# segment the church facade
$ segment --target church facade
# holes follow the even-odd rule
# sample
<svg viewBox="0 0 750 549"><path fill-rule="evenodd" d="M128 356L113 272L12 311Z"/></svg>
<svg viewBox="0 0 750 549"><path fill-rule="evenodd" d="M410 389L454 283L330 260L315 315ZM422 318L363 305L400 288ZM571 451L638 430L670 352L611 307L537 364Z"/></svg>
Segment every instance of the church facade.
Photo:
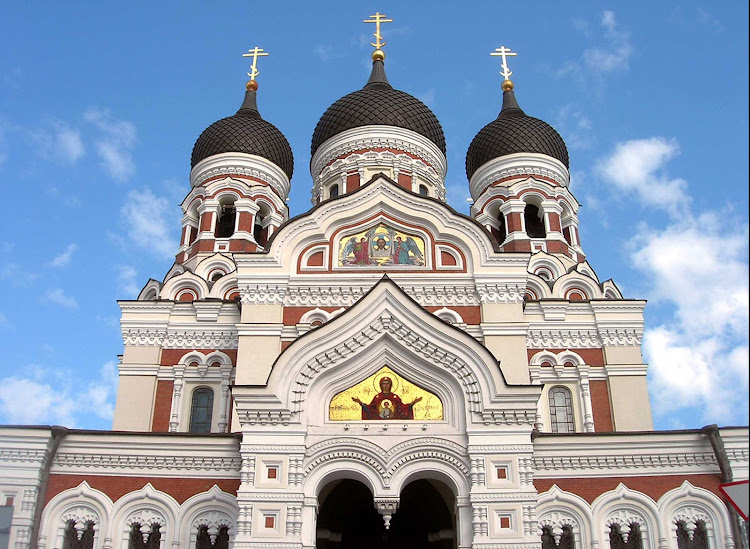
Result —
<svg viewBox="0 0 750 549"><path fill-rule="evenodd" d="M291 219L286 205L293 169L293 153L281 131L259 115L256 82L251 78L240 110L206 128L193 147L190 191L182 203L182 237L175 264L161 281L150 279L136 300L121 301L123 349L113 431L87 431L46 427L0 427L0 496L11 511L10 547L50 549L237 549L431 548L435 549L608 548L680 549L744 547L744 524L719 490L721 483L748 478L748 428L740 427L654 432L641 347L645 300L625 298L612 280L600 281L585 254L578 232L578 203L569 188L569 160L564 141L552 127L522 111L511 80L504 80L501 114L478 132L467 153L466 170L473 203L469 217L447 206L445 140L439 121L423 103L388 83L383 51L375 50L371 77L364 87L337 100L322 116L312 136L312 210Z"/></svg>

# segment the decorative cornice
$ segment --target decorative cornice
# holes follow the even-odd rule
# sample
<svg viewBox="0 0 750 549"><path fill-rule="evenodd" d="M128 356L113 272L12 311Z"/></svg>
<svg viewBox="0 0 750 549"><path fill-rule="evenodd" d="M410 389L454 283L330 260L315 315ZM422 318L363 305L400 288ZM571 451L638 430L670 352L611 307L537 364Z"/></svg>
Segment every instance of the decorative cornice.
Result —
<svg viewBox="0 0 750 549"><path fill-rule="evenodd" d="M211 156L198 163L191 171L190 180L192 188L201 185L206 181L217 176L230 176L235 175L251 177L266 183L284 200L288 196L290 189L290 182L283 170L267 159L255 155L236 153L224 153Z"/></svg>
<svg viewBox="0 0 750 549"><path fill-rule="evenodd" d="M478 295L481 303L497 304L498 303L522 303L524 296L526 287L526 283L514 283L510 282L502 283L490 283L486 282L482 283L478 282L476 286Z"/></svg>
<svg viewBox="0 0 750 549"><path fill-rule="evenodd" d="M238 336L236 330L170 330L162 329L156 330L145 328L124 328L122 332L123 342L125 346L160 346L165 348L186 349L202 348L231 349L238 348Z"/></svg>
<svg viewBox="0 0 750 549"><path fill-rule="evenodd" d="M406 152L422 159L426 164L434 169L439 179L444 180L447 169L447 161L442 152L432 141L413 131L393 126L370 125L350 129L340 133L328 140L318 148L311 161L311 174L315 180L325 167L337 159L344 157L355 151L378 149L392 149Z"/></svg>
<svg viewBox="0 0 750 549"><path fill-rule="evenodd" d="M530 153L516 153L491 160L479 168L473 175L469 183L471 196L476 201L485 190L493 183L506 178L529 176L541 176L546 177L565 187L569 185L570 176L567 168L559 161L546 155Z"/></svg>
<svg viewBox="0 0 750 549"><path fill-rule="evenodd" d="M243 304L266 305L280 305L284 304L284 299L288 289L287 284L242 284L239 288L241 296L241 301Z"/></svg>
<svg viewBox="0 0 750 549"><path fill-rule="evenodd" d="M599 336L603 346L611 346L620 347L625 346L629 347L636 346L640 347L644 331L642 328L621 328L617 329L599 329Z"/></svg>
<svg viewBox="0 0 750 549"><path fill-rule="evenodd" d="M283 305L288 306L350 306L355 303L370 290L371 285L349 286L312 286L290 286L285 293ZM441 306L478 305L480 301L478 293L472 285L447 285L439 286L402 284L401 287L403 291L422 306Z"/></svg>
<svg viewBox="0 0 750 549"><path fill-rule="evenodd" d="M200 456L109 454L79 453L59 453L55 456L54 466L57 472L82 472L94 474L113 473L125 476L139 475L146 471L160 470L160 475L171 476L178 474L190 476L211 474L215 476L218 473L227 475L231 478L239 477L241 462L240 455L220 457Z"/></svg>
<svg viewBox="0 0 750 549"><path fill-rule="evenodd" d="M568 330L560 329L529 329L526 339L527 348L601 348L603 345L599 332L595 329Z"/></svg>
<svg viewBox="0 0 750 549"><path fill-rule="evenodd" d="M416 159L407 154L388 150L384 151L369 151L362 153L353 153L338 159L326 166L315 180L312 190L313 203L317 203L322 196L322 187L328 183L340 181L353 171L362 174L364 169L376 169L380 170L390 168L396 170L400 173L405 171L421 177L434 187L436 199L445 200L446 194L443 178L438 175L434 168L420 159Z"/></svg>

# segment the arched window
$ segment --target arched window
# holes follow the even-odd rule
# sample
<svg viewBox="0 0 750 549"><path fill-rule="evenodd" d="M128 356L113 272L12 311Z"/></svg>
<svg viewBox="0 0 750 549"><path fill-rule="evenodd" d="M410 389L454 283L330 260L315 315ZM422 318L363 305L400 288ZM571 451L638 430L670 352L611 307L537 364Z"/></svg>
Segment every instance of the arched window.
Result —
<svg viewBox="0 0 750 549"><path fill-rule="evenodd" d="M709 549L708 541L708 537L706 525L703 521L696 521L695 525L695 529L692 533L692 536L686 523L682 521L678 521L676 524L677 529L676 533L677 537L677 543L678 549Z"/></svg>
<svg viewBox="0 0 750 549"><path fill-rule="evenodd" d="M330 187L329 196L329 198L334 198L339 196L339 184L335 184Z"/></svg>
<svg viewBox="0 0 750 549"><path fill-rule="evenodd" d="M573 531L569 525L562 526L562 531L558 543L555 542L553 531L551 527L547 526L543 527L541 539L542 543L542 549L575 549L575 541Z"/></svg>
<svg viewBox="0 0 750 549"><path fill-rule="evenodd" d="M426 185L420 184L419 187L419 195L424 197L428 197L429 195L429 191Z"/></svg>
<svg viewBox="0 0 750 549"><path fill-rule="evenodd" d="M627 526L622 526L613 525L610 530L609 536L611 549L643 549L642 533L641 533L639 524L634 522Z"/></svg>
<svg viewBox="0 0 750 549"><path fill-rule="evenodd" d="M553 433L574 433L574 428L572 402L570 391L564 387L552 387L549 392L549 402L551 425L551 429Z"/></svg>
<svg viewBox="0 0 750 549"><path fill-rule="evenodd" d="M255 217L255 222L253 230L253 235L255 240L259 245L264 246L265 244L264 232L263 223L264 217L258 212Z"/></svg>
<svg viewBox="0 0 750 549"><path fill-rule="evenodd" d="M160 524L153 524L150 529L144 533L141 529L141 524L137 523L133 523L131 527L129 539L128 549L159 549L161 539Z"/></svg>
<svg viewBox="0 0 750 549"><path fill-rule="evenodd" d="M192 433L207 433L211 432L211 425L214 394L213 390L207 387L201 387L194 390L192 400L189 431Z"/></svg>
<svg viewBox="0 0 750 549"><path fill-rule="evenodd" d="M505 216L501 211L498 216L499 225L498 232L499 230L498 241L499 244L503 244L503 243L507 237L507 229L506 225Z"/></svg>
<svg viewBox="0 0 750 549"><path fill-rule="evenodd" d="M218 238L227 238L232 236L235 230L236 214L235 208L233 203L229 204L225 204L220 206L219 218L217 222L215 236Z"/></svg>
<svg viewBox="0 0 750 549"><path fill-rule="evenodd" d="M211 532L211 530L208 526L202 525L198 527L198 533L196 539L196 549L228 549L229 543L229 535L227 526L220 526L217 531Z"/></svg>
<svg viewBox="0 0 750 549"><path fill-rule="evenodd" d="M546 238L546 233L543 218L543 212L535 205L530 203L525 205L524 214L524 219L526 227L526 233L531 238Z"/></svg>
<svg viewBox="0 0 750 549"><path fill-rule="evenodd" d="M64 534L63 549L93 549L95 532L94 527L94 522L88 521L84 524L81 525L83 529L80 532L76 530L76 520L68 520L65 529Z"/></svg>

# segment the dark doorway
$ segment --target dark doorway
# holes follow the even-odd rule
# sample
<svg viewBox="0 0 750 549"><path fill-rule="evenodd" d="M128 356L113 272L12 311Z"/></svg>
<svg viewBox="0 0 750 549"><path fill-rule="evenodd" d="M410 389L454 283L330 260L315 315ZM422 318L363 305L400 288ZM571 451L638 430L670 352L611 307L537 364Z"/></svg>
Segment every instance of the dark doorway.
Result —
<svg viewBox="0 0 750 549"><path fill-rule="evenodd" d="M392 517L389 530L385 530L383 518L374 507L372 494L364 484L353 480L342 480L328 485L319 496L321 505L317 524L316 549L456 549L456 531L453 511L454 501L452 492L442 483L428 480L417 480L406 486L401 494L399 508Z"/></svg>

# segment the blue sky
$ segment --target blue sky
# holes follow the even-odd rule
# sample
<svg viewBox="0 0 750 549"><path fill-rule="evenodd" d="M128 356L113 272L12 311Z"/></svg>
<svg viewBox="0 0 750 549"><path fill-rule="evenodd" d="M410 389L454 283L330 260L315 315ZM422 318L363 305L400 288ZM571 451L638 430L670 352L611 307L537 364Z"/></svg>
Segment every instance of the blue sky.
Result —
<svg viewBox="0 0 750 549"><path fill-rule="evenodd" d="M656 428L697 428L706 424L735 425L748 423L748 7L746 2L699 3L693 2L390 2L197 2L59 3L3 2L0 9L0 175L6 203L0 249L0 344L5 356L0 370L0 423L58 423L83 428L109 428L116 385L116 355L122 351L116 299L134 298L150 276L160 280L172 263L180 229L179 204L189 189L190 155L195 139L211 122L234 113L242 101L248 63L240 54L257 44L271 54L259 61L259 109L287 136L296 158L290 205L292 216L310 208L309 145L316 121L333 101L365 84L369 71L370 27L360 21L379 10L396 21L383 27L390 83L427 103L441 121L447 138L449 203L468 214L464 155L473 136L498 114L501 99L499 61L488 54L502 44L520 53L510 61L518 101L527 113L552 123L567 142L571 157L572 191L583 205L579 213L582 245L601 280L613 278L627 297L648 299L645 349Z"/></svg>

